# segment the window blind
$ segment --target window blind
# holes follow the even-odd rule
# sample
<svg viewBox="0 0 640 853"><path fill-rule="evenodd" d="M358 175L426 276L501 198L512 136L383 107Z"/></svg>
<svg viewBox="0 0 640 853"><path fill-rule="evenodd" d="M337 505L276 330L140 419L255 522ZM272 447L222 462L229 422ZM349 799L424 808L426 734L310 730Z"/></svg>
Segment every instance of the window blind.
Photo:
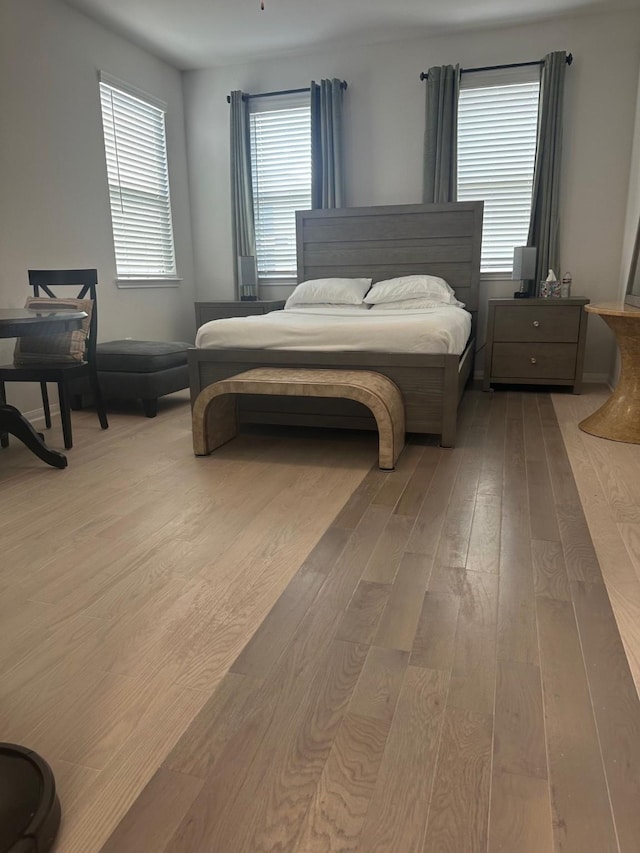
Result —
<svg viewBox="0 0 640 853"><path fill-rule="evenodd" d="M458 119L458 201L485 200L481 268L482 272L512 271L513 247L527 244L536 146L539 92L539 69L535 69L532 79L521 79L525 74L510 74L507 82L503 70L500 77L471 73L462 78ZM528 68L525 75L531 78L532 72Z"/></svg>
<svg viewBox="0 0 640 853"><path fill-rule="evenodd" d="M302 99L298 96L284 96L274 104L274 99L252 100L250 119L254 213L256 233L256 255L258 274L260 281L296 279L297 270L295 210L311 208L311 124L309 95Z"/></svg>
<svg viewBox="0 0 640 853"><path fill-rule="evenodd" d="M167 163L165 123L165 111L163 107L101 79L100 92L109 192L117 272L118 278L137 279L149 279L175 278L176 270Z"/></svg>

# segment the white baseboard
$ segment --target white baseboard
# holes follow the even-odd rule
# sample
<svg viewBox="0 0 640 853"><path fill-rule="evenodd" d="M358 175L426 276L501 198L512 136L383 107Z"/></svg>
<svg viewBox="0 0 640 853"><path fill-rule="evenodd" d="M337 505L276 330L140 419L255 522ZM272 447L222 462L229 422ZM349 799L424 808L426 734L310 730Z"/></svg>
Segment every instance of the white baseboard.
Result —
<svg viewBox="0 0 640 853"><path fill-rule="evenodd" d="M28 412L22 412L24 417L35 426L39 425L41 421L44 424L44 410L42 407ZM52 417L56 416L60 414L59 406L50 404L50 413Z"/></svg>

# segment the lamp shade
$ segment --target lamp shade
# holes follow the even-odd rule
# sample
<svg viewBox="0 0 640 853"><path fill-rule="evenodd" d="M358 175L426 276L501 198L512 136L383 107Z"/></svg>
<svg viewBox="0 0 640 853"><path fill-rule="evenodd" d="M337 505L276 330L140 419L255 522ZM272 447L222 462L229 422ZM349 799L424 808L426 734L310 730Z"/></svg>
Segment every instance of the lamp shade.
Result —
<svg viewBox="0 0 640 853"><path fill-rule="evenodd" d="M537 251L535 247L529 247L523 246L514 248L513 261L512 280L530 280L535 278L536 259Z"/></svg>

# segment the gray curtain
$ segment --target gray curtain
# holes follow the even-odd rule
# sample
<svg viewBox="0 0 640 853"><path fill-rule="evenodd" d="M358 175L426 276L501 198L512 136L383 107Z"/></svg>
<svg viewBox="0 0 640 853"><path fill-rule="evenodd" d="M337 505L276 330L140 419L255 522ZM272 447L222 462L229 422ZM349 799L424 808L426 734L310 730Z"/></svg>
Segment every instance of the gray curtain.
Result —
<svg viewBox="0 0 640 853"><path fill-rule="evenodd" d="M236 290L239 297L257 297L257 287L252 283L241 288L239 270L238 257L255 257L255 229L252 186L249 119L248 101L241 91L232 91L230 97L230 148L232 212L232 234L234 258L234 274Z"/></svg>
<svg viewBox="0 0 640 853"><path fill-rule="evenodd" d="M343 84L341 80L334 78L311 83L312 192L312 208L338 208L343 206L344 194L343 137Z"/></svg>
<svg viewBox="0 0 640 853"><path fill-rule="evenodd" d="M559 250L559 214L564 88L566 68L566 53L562 51L548 54L544 59L542 73L538 122L538 134L533 185L531 217L527 245L537 247L536 274L533 296L537 294L538 283L547 277L548 270L553 269L557 277L561 277Z"/></svg>
<svg viewBox="0 0 640 853"><path fill-rule="evenodd" d="M426 94L426 117L424 147L424 170L423 201L428 204L457 201L457 138L458 104L460 85L460 66L445 65L429 67Z"/></svg>

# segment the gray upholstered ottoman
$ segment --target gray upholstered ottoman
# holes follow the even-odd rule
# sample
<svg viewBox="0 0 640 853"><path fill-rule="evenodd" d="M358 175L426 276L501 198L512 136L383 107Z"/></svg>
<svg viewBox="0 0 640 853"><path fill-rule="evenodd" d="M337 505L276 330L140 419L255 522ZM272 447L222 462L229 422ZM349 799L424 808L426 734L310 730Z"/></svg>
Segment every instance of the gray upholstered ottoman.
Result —
<svg viewBox="0 0 640 853"><path fill-rule="evenodd" d="M141 399L146 417L154 417L157 413L157 401L159 397L189 387L187 350L193 345L185 342L169 342L126 340L98 343L96 352L98 377L104 397L108 399ZM82 405L86 388L76 390L74 406Z"/></svg>

